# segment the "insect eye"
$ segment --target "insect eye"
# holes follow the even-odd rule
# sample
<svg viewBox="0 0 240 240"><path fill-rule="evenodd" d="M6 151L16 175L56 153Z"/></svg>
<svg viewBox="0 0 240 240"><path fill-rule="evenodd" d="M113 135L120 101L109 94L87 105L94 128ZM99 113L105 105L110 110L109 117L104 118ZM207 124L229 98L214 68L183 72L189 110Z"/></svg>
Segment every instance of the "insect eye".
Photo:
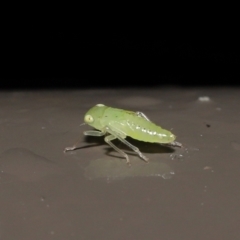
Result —
<svg viewBox="0 0 240 240"><path fill-rule="evenodd" d="M84 122L91 123L94 121L94 120L92 116L90 115L86 115L84 119L86 121Z"/></svg>

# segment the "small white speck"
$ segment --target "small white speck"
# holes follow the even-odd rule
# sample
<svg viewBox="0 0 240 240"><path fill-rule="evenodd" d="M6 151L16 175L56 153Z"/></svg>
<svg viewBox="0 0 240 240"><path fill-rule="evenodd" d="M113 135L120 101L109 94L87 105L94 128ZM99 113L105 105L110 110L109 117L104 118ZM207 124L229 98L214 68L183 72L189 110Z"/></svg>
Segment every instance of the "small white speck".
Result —
<svg viewBox="0 0 240 240"><path fill-rule="evenodd" d="M106 105L103 104L98 104L95 106L102 107Z"/></svg>
<svg viewBox="0 0 240 240"><path fill-rule="evenodd" d="M166 137L166 134L162 134L160 133L157 135L161 138Z"/></svg>
<svg viewBox="0 0 240 240"><path fill-rule="evenodd" d="M201 102L209 102L210 101L210 97L206 96L202 96L197 99Z"/></svg>

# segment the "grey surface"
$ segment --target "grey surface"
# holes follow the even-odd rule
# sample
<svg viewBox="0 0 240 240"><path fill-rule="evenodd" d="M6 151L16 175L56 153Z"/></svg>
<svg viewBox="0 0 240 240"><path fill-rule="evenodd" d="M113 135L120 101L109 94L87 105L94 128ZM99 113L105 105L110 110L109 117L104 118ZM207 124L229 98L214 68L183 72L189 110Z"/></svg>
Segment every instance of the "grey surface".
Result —
<svg viewBox="0 0 240 240"><path fill-rule="evenodd" d="M99 90L79 91L0 92L0 99L0 215L0 239L46 239L155 239L206 239L238 239L240 232L240 192L239 188L240 176L240 130L239 111L240 93L238 89L166 89L123 90ZM147 165L137 156L121 144L116 142L120 148L128 153L132 164L131 170L126 164L125 160L105 144L102 138L84 138L82 133L88 126L79 126L83 121L84 112L97 103L145 113L152 121L174 133L178 141L184 144L184 149L165 148L159 145L129 140L151 159ZM79 139L79 149L72 152L62 153L65 147L73 145ZM208 96L210 101L200 101L202 96Z"/></svg>

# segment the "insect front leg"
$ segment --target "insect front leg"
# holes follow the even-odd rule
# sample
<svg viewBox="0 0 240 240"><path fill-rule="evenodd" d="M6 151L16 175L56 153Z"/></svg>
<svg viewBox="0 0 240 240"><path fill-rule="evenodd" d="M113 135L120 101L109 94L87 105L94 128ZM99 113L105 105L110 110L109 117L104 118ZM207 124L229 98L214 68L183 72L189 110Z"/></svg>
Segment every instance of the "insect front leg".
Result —
<svg viewBox="0 0 240 240"><path fill-rule="evenodd" d="M100 136L98 137L105 135L106 133L105 131L101 132L102 131L90 130L88 131L84 131L84 135L87 136ZM66 147L64 151L64 152L71 151L72 151L78 148L77 145L77 143L74 144L74 145L70 147Z"/></svg>
<svg viewBox="0 0 240 240"><path fill-rule="evenodd" d="M139 117L141 117L148 121L151 121L149 119L144 113L140 112L136 112L136 115Z"/></svg>
<svg viewBox="0 0 240 240"><path fill-rule="evenodd" d="M106 133L106 131L101 131L91 130L87 130L89 131L84 131L84 135L87 136L96 136L100 137L105 135Z"/></svg>
<svg viewBox="0 0 240 240"><path fill-rule="evenodd" d="M125 135L124 137L123 134L117 132L117 129L114 129L114 131L111 127L107 127L106 130L108 132L112 135L119 139L119 140L125 144L139 155L144 161L148 163L148 158L141 153L139 149L130 143L125 139ZM129 161L128 159L127 162Z"/></svg>

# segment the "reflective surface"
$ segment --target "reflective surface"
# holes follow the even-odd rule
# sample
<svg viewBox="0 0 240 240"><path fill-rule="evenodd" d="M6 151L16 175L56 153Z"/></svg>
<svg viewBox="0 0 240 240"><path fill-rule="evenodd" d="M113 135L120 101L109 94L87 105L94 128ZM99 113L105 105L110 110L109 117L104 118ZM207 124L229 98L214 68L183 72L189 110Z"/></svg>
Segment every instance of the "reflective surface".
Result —
<svg viewBox="0 0 240 240"><path fill-rule="evenodd" d="M145 239L185 239L238 239L240 232L239 228L240 216L239 212L240 202L239 184L240 180L240 112L239 108L240 94L239 89L162 89L122 90L102 90L58 92L1 92L0 97L0 205L0 239ZM126 161L104 143L103 138L85 138L82 133L88 126L79 126L83 121L83 117L86 111L97 103L145 113L152 121L174 133L178 141L185 145L183 149L172 149L160 145L128 140L143 152L151 161L148 165L123 145L116 141L117 146L128 153L132 166L128 168ZM64 148L73 144L78 140L79 149L71 152L63 153Z"/></svg>

